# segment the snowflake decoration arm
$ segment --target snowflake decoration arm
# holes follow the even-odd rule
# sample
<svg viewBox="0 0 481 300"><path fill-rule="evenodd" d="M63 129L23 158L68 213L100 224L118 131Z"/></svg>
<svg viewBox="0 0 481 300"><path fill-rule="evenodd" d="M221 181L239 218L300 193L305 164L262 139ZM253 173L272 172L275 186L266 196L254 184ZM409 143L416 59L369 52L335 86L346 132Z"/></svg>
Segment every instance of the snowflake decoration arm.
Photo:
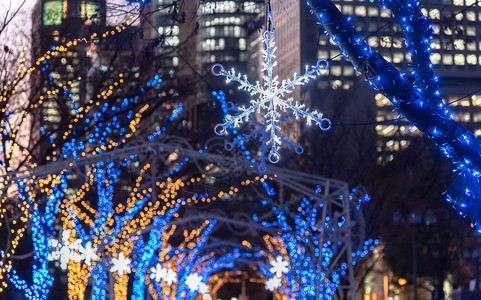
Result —
<svg viewBox="0 0 481 300"><path fill-rule="evenodd" d="M276 163L280 160L279 149L285 140L280 134L281 129L280 122L289 117L301 118L305 119L308 125L314 123L320 127L323 131L329 130L332 124L330 120L326 118L319 112L315 111L309 111L304 104L294 100L291 98L285 99L286 94L292 93L295 87L307 84L310 80L316 77L324 69L328 68L328 63L325 59L320 59L315 66L306 66L306 72L301 76L294 74L293 79L284 80L279 84L278 76L274 76L273 68L278 65L275 59L276 46L274 40L275 35L273 25L270 29L265 31L263 35L263 41L265 45L263 52L263 66L264 76L262 85L258 82L254 85L250 83L245 75L237 74L234 70L226 71L222 65L218 64L213 65L212 72L215 76L225 76L228 82L234 81L240 84L239 88L250 92L252 97L249 108L241 107L235 108L236 114L228 114L223 123L215 125L215 130L216 134L223 135L227 133L227 129L232 128L236 128L250 120L255 119L252 115L256 113L260 115L265 121L261 126L265 134L260 135L261 141L269 153L268 158L271 163ZM269 11L269 17L272 24L272 15Z"/></svg>

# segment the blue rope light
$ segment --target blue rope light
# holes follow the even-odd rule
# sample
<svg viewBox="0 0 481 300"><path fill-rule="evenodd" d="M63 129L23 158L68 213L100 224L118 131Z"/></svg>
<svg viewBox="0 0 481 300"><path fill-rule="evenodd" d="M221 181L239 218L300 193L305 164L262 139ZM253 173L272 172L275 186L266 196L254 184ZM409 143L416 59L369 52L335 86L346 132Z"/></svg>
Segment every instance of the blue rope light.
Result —
<svg viewBox="0 0 481 300"><path fill-rule="evenodd" d="M337 43L343 54L366 79L371 86L386 96L406 118L437 145L445 156L451 159L459 174L457 178L448 190L448 200L458 211L461 215L470 217L477 230L481 233L481 210L479 210L481 191L480 185L481 165L481 142L468 130L455 121L452 115L440 100L439 91L436 84L437 78L430 70L432 66L429 60L429 43L431 26L426 18L421 16L417 4L410 1L386 1L385 4L390 7L400 20L406 34L407 44L414 63L415 86L401 73L378 53L370 48L344 16L330 0L314 0L307 2L331 37L333 41Z"/></svg>

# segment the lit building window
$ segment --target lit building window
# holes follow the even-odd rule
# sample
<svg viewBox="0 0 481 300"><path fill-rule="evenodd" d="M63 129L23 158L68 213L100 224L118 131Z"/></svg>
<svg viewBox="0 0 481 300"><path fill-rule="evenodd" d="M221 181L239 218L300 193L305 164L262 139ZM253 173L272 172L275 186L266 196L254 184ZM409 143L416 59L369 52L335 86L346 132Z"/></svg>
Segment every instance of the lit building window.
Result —
<svg viewBox="0 0 481 300"><path fill-rule="evenodd" d="M429 17L432 19L440 19L440 11L437 9L433 9L429 11Z"/></svg>
<svg viewBox="0 0 481 300"><path fill-rule="evenodd" d="M319 50L318 53L318 57L323 58L328 58L328 52L325 50Z"/></svg>
<svg viewBox="0 0 481 300"><path fill-rule="evenodd" d="M393 62L396 63L401 63L403 59L404 55L401 53L394 53L393 56Z"/></svg>
<svg viewBox="0 0 481 300"><path fill-rule="evenodd" d="M379 46L378 39L377 37L373 36L369 38L368 41L368 42L371 47L377 47Z"/></svg>
<svg viewBox="0 0 481 300"><path fill-rule="evenodd" d="M206 4L202 6L202 13L204 14L225 13L232 13L236 12L237 6L235 1L216 1L218 2L213 2Z"/></svg>
<svg viewBox="0 0 481 300"><path fill-rule="evenodd" d="M382 36L384 37L381 37L380 43L381 47L390 48L392 45L391 37L387 36Z"/></svg>
<svg viewBox="0 0 481 300"><path fill-rule="evenodd" d="M450 96L449 99L449 103L451 103L454 102L451 106L457 106L468 107L470 106L470 102L469 98L465 98L458 101L457 100L460 98L457 96Z"/></svg>
<svg viewBox="0 0 481 300"><path fill-rule="evenodd" d="M464 20L463 19L464 15L462 14L464 13L458 13L455 15L455 19L458 21Z"/></svg>
<svg viewBox="0 0 481 300"><path fill-rule="evenodd" d="M179 42L179 38L176 36L170 36L165 39L165 44L168 46L174 47L178 46Z"/></svg>
<svg viewBox="0 0 481 300"><path fill-rule="evenodd" d="M394 38L393 41L393 47L396 48L402 48L403 44L403 40L399 38Z"/></svg>
<svg viewBox="0 0 481 300"><path fill-rule="evenodd" d="M476 21L476 16L475 12L471 11L467 11L466 13L466 17L468 21Z"/></svg>
<svg viewBox="0 0 481 300"><path fill-rule="evenodd" d="M434 64L439 64L441 59L441 55L438 53L433 53L431 56L431 62Z"/></svg>
<svg viewBox="0 0 481 300"><path fill-rule="evenodd" d="M241 29L242 28L238 26L234 26L234 36L236 37L240 37L242 33Z"/></svg>
<svg viewBox="0 0 481 300"><path fill-rule="evenodd" d="M239 49L242 50L246 50L246 40L244 38L240 38L239 41Z"/></svg>
<svg viewBox="0 0 481 300"><path fill-rule="evenodd" d="M388 9L381 9L380 16L383 18L390 18L391 16L391 11Z"/></svg>
<svg viewBox="0 0 481 300"><path fill-rule="evenodd" d="M388 98L383 95L379 93L375 95L376 105L378 107L382 107L390 104L390 102Z"/></svg>
<svg viewBox="0 0 481 300"><path fill-rule="evenodd" d="M473 116L473 122L481 122L481 114L479 113L475 113Z"/></svg>
<svg viewBox="0 0 481 300"><path fill-rule="evenodd" d="M441 48L440 45L439 39L437 39L433 38L431 41L430 45L432 49L440 50L439 49Z"/></svg>
<svg viewBox="0 0 481 300"><path fill-rule="evenodd" d="M465 41L461 39L457 39L454 41L454 45L455 49L460 50L464 50L465 46Z"/></svg>
<svg viewBox="0 0 481 300"><path fill-rule="evenodd" d="M440 30L440 26L438 25L433 25L433 33L437 35L439 35Z"/></svg>
<svg viewBox="0 0 481 300"><path fill-rule="evenodd" d="M355 9L355 15L360 16L366 16L366 8L363 6L357 6Z"/></svg>
<svg viewBox="0 0 481 300"><path fill-rule="evenodd" d="M333 66L329 69L331 69L331 74L335 76L341 76L341 67L339 66Z"/></svg>
<svg viewBox="0 0 481 300"><path fill-rule="evenodd" d="M342 86L342 82L339 80L335 80L331 82L331 85L332 89L337 89Z"/></svg>
<svg viewBox="0 0 481 300"><path fill-rule="evenodd" d="M473 26L467 26L466 29L466 34L470 36L476 36L476 28Z"/></svg>
<svg viewBox="0 0 481 300"><path fill-rule="evenodd" d="M475 95L471 97L473 105L473 106L477 106L480 107L481 105L481 96L477 96Z"/></svg>
<svg viewBox="0 0 481 300"><path fill-rule="evenodd" d="M342 10L344 14L352 15L353 13L353 6L351 5L344 5L343 8L343 10Z"/></svg>
<svg viewBox="0 0 481 300"><path fill-rule="evenodd" d="M469 122L470 120L470 113L466 112L467 113L456 113L454 116L456 121L461 122Z"/></svg>
<svg viewBox="0 0 481 300"><path fill-rule="evenodd" d="M48 26L49 25L59 25L62 23L63 11L63 2L59 0L55 1L46 1L43 5L43 24Z"/></svg>
<svg viewBox="0 0 481 300"><path fill-rule="evenodd" d="M445 65L452 65L453 63L452 55L451 55L446 54L442 56L442 63Z"/></svg>
<svg viewBox="0 0 481 300"><path fill-rule="evenodd" d="M368 10L368 16L373 17L379 16L378 15L378 9L375 7L369 7Z"/></svg>
<svg viewBox="0 0 481 300"><path fill-rule="evenodd" d="M80 6L80 16L85 19L85 24L90 24L99 20L99 13L100 15L99 7L97 4L89 2L83 1Z"/></svg>
<svg viewBox="0 0 481 300"><path fill-rule="evenodd" d="M467 55L466 60L468 64L476 65L477 63L476 59L476 55L472 54L468 54L470 55Z"/></svg>
<svg viewBox="0 0 481 300"><path fill-rule="evenodd" d="M343 71L344 76L352 76L354 73L354 71L352 67L345 67L344 66Z"/></svg>
<svg viewBox="0 0 481 300"><path fill-rule="evenodd" d="M223 50L225 47L225 40L223 39L207 39L202 42L202 50L207 51L219 50Z"/></svg>
<svg viewBox="0 0 481 300"><path fill-rule="evenodd" d="M463 6L464 5L463 0L453 0L453 5L459 6Z"/></svg>
<svg viewBox="0 0 481 300"><path fill-rule="evenodd" d="M395 126L393 125L388 125L386 126L385 125L381 126L382 130L380 131L380 135L385 136L393 136L395 133Z"/></svg>

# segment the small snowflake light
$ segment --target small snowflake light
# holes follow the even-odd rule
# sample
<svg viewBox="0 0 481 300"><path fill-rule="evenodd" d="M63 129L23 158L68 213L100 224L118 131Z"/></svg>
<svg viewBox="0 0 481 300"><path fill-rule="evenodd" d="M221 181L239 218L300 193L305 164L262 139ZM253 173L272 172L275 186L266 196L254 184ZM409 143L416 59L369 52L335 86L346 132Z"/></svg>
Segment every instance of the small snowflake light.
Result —
<svg viewBox="0 0 481 300"><path fill-rule="evenodd" d="M78 239L72 242L69 241L70 231L68 230L64 230L61 235L62 236L60 241L56 239L51 239L50 242L52 249L47 258L50 261L59 260L61 269L66 271L69 260L77 261L81 261L82 257L81 255L75 251L79 249L81 243Z"/></svg>
<svg viewBox="0 0 481 300"><path fill-rule="evenodd" d="M289 270L288 267L288 262L284 261L281 256L278 256L275 261L270 261L271 267L269 271L274 274L275 274L276 277L281 277L283 273L286 274L287 274Z"/></svg>
<svg viewBox="0 0 481 300"><path fill-rule="evenodd" d="M273 70L277 63L274 55L277 49L274 40L275 35L273 25L270 30L266 30L263 35L263 40L265 44L263 68L264 73L263 84L257 82L253 84L249 82L247 76L236 73L234 69L227 72L221 64L212 65L212 73L216 76L225 76L228 82L234 81L240 84L239 88L248 91L253 96L248 107L241 107L235 108L231 103L228 109L237 113L233 114L228 113L223 123L217 124L215 128L216 135L225 135L228 129L237 128L250 121L261 129L254 134L247 135L248 140L256 135L262 141L261 152L269 152L268 159L271 163L277 163L280 159L279 148L284 143L295 148L296 152L300 154L304 151L301 146L295 146L283 136L280 135L280 123L291 117L306 119L307 126L314 123L324 130L329 130L332 124L329 119L323 118L322 114L316 111L309 111L304 104L286 96L291 93L295 87L307 84L309 80L315 78L320 72L328 67L328 62L321 58L315 66L307 66L304 75L294 74L293 79L289 79L278 82L278 76L273 76ZM272 16L270 11L269 19L272 24ZM264 120L259 122L260 118Z"/></svg>
<svg viewBox="0 0 481 300"><path fill-rule="evenodd" d="M176 282L177 282L177 273L174 271L165 267L161 267L161 266L162 265L158 264L156 266L151 268L151 271L150 278L158 282L162 280L166 282L169 286Z"/></svg>
<svg viewBox="0 0 481 300"><path fill-rule="evenodd" d="M90 266L92 261L95 261L99 259L99 257L97 254L97 249L96 247L92 247L92 243L90 241L88 242L87 242L85 246L80 246L79 248L82 258L88 266Z"/></svg>
<svg viewBox="0 0 481 300"><path fill-rule="evenodd" d="M281 278L274 276L265 282L265 286L267 290L272 291L273 291L281 286Z"/></svg>
<svg viewBox="0 0 481 300"><path fill-rule="evenodd" d="M166 276L167 272L167 268L163 267L162 268L160 264L158 264L150 269L151 271L150 278L156 281L156 282L160 282Z"/></svg>
<svg viewBox="0 0 481 300"><path fill-rule="evenodd" d="M177 273L174 271L170 269L168 269L166 274L164 280L169 286L176 282L177 282Z"/></svg>
<svg viewBox="0 0 481 300"><path fill-rule="evenodd" d="M121 277L123 276L124 272L130 273L131 271L130 265L131 261L129 258L125 258L123 254L124 253L120 253L117 258L112 258L112 266L110 270L110 272L114 273L117 272L118 276Z"/></svg>
<svg viewBox="0 0 481 300"><path fill-rule="evenodd" d="M185 283L190 290L193 291L199 291L200 286L204 283L202 283L202 277L198 275L200 274L194 273L192 273L187 276Z"/></svg>

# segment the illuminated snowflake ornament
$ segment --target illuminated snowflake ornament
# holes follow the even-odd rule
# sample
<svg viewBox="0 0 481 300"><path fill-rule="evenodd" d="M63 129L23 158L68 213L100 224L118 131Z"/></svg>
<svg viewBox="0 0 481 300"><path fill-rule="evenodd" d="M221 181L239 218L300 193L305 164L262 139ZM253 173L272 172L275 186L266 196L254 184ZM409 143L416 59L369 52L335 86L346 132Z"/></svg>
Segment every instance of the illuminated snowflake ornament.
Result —
<svg viewBox="0 0 481 300"><path fill-rule="evenodd" d="M156 282L160 282L166 276L167 272L167 268L164 267L164 268L159 264L158 264L150 269L151 271L150 278L156 281Z"/></svg>
<svg viewBox="0 0 481 300"><path fill-rule="evenodd" d="M296 152L300 154L304 151L301 146L294 146L293 142L280 135L281 128L280 123L292 117L305 119L307 125L316 124L324 131L329 130L332 124L330 120L326 118L319 112L308 110L303 103L287 97L295 87L307 84L309 80L315 78L320 72L328 67L328 62L321 58L315 66L307 66L304 75L294 74L292 79L288 79L278 82L278 76L273 76L273 70L277 63L275 59L276 46L274 40L275 35L273 25L270 30L266 30L263 35L265 46L263 53L263 69L264 75L262 84L258 82L254 84L250 83L246 75L239 74L233 69L227 72L221 64L212 65L212 73L216 76L225 76L228 83L234 81L240 84L239 89L245 90L251 94L250 107L235 107L232 103L227 107L229 111L223 123L216 125L215 130L216 134L221 135L227 134L227 129L235 129L248 122L256 124L258 128L254 133L244 136L245 139L258 138L263 142L260 150L263 154L268 152L268 160L272 163L277 163L280 159L279 148L284 143L295 148ZM269 19L272 25L272 15L269 11ZM231 150L233 146L231 143L226 149ZM236 141L235 144L242 144L242 141Z"/></svg>
<svg viewBox="0 0 481 300"><path fill-rule="evenodd" d="M81 256L82 259L86 261L84 262L89 266L90 266L92 261L95 261L99 259L99 257L97 254L97 249L96 247L92 247L92 243L90 242L91 241L87 242L85 246L80 246L79 249Z"/></svg>
<svg viewBox="0 0 481 300"><path fill-rule="evenodd" d="M160 282L162 280L166 282L169 286L176 282L177 282L177 273L174 271L165 267L161 267L161 266L162 265L158 264L156 266L151 268L151 271L150 278L156 281L156 282Z"/></svg>
<svg viewBox="0 0 481 300"><path fill-rule="evenodd" d="M112 266L110 270L110 272L114 273L117 272L118 276L121 277L123 276L124 272L130 273L131 271L130 265L131 261L129 258L125 258L123 254L124 253L120 253L118 257L119 258L112 258Z"/></svg>
<svg viewBox="0 0 481 300"><path fill-rule="evenodd" d="M273 291L281 286L281 278L274 276L265 282L265 286L267 290L272 291Z"/></svg>
<svg viewBox="0 0 481 300"><path fill-rule="evenodd" d="M283 260L281 256L278 256L275 261L270 261L271 265L271 267L269 271L274 274L275 274L276 277L281 277L283 273L284 274L287 274L289 270L288 267L288 262Z"/></svg>
<svg viewBox="0 0 481 300"><path fill-rule="evenodd" d="M177 273L174 271L170 269L168 269L166 274L164 280L169 286L176 282L177 282Z"/></svg>
<svg viewBox="0 0 481 300"><path fill-rule="evenodd" d="M49 261L53 261L57 260L60 262L60 266L62 270L66 270L69 260L77 261L81 261L82 255L76 252L79 248L81 244L81 240L76 240L72 242L69 241L70 231L68 230L64 230L61 235L62 236L60 241L56 239L50 239L51 250L47 258Z"/></svg>
<svg viewBox="0 0 481 300"><path fill-rule="evenodd" d="M192 273L187 276L185 283L190 290L192 291L196 291L205 290L205 286L204 288L205 283L202 282L202 277L198 275L200 274L194 273ZM207 291L206 294L208 292L208 288L207 287Z"/></svg>

